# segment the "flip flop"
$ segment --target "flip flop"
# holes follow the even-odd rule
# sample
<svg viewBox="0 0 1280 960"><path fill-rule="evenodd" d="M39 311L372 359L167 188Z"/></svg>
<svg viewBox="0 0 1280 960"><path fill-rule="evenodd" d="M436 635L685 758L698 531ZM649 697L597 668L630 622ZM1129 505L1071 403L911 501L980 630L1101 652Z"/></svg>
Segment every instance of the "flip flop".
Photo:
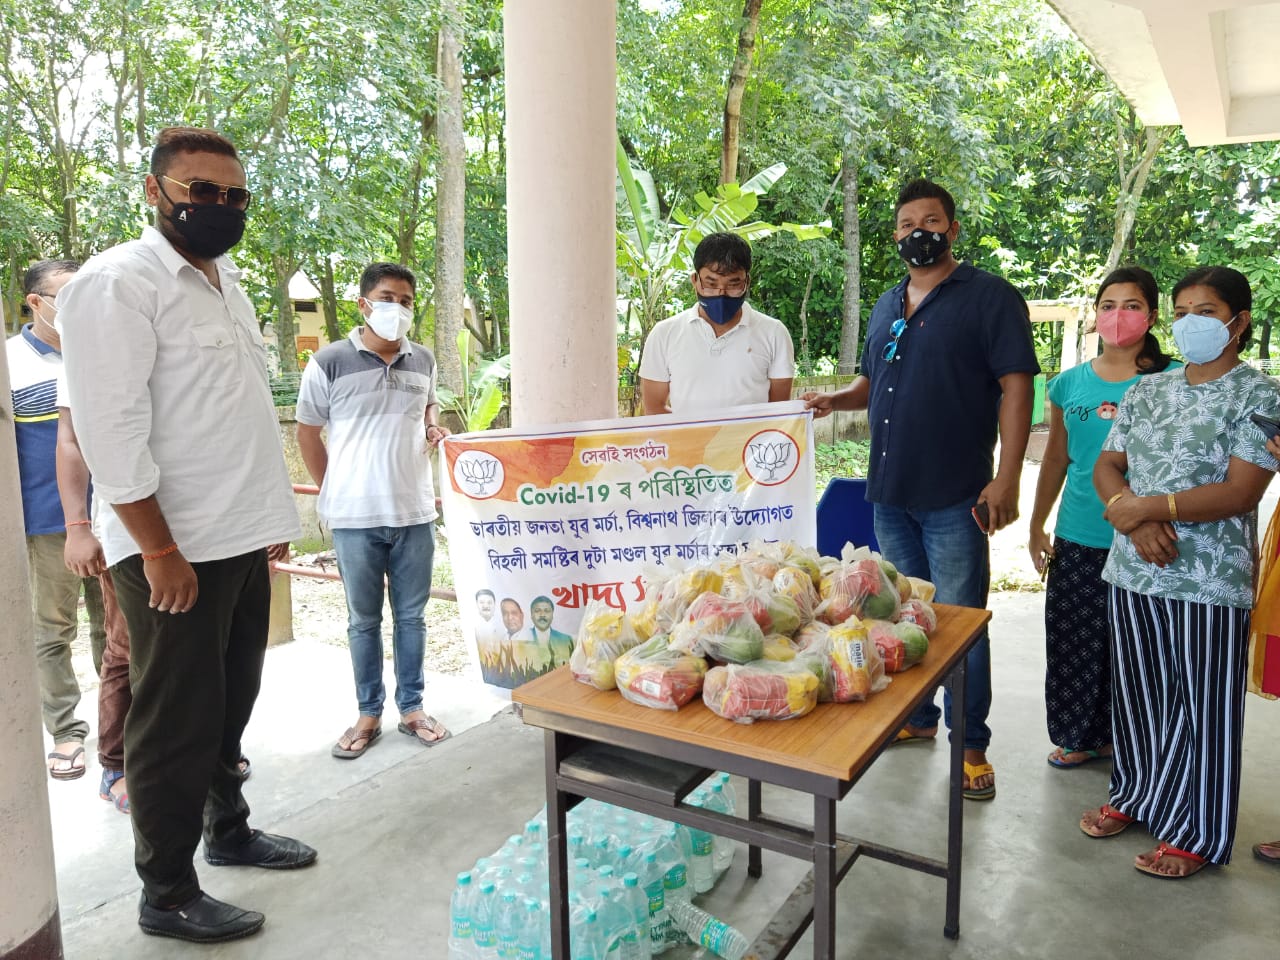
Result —
<svg viewBox="0 0 1280 960"><path fill-rule="evenodd" d="M965 776L971 784L979 777L989 774L994 775L994 769L990 763L972 764L965 760L963 766ZM967 787L963 789L963 797L970 800L983 801L993 799L996 793L996 787L994 782L987 787L983 788L975 788Z"/></svg>
<svg viewBox="0 0 1280 960"><path fill-rule="evenodd" d="M1255 857L1263 862L1275 865L1280 865L1280 841L1274 841L1256 844L1252 847L1252 851Z"/></svg>
<svg viewBox="0 0 1280 960"><path fill-rule="evenodd" d="M354 726L347 729L331 749L331 756L342 759L353 759L362 756L379 738L382 732L381 727L376 727L366 730L357 730ZM342 747L341 743L344 738L352 747ZM354 749L354 744L361 742L363 740L363 746Z"/></svg>
<svg viewBox="0 0 1280 960"><path fill-rule="evenodd" d="M913 734L905 727L898 731L894 739L890 742L890 746L898 745L913 742L932 742L936 740L936 732L929 736Z"/></svg>
<svg viewBox="0 0 1280 960"><path fill-rule="evenodd" d="M1145 866L1135 863L1135 869L1146 875L1165 880L1181 880L1193 876L1206 866L1208 862L1204 857L1172 846L1161 841L1157 847L1151 863ZM1172 856L1181 857L1192 861L1194 867L1187 873L1179 875L1162 873L1153 869L1156 863L1165 856Z"/></svg>
<svg viewBox="0 0 1280 960"><path fill-rule="evenodd" d="M1113 758L1111 753L1104 754L1100 751L1105 748L1092 749L1081 749L1062 747L1057 747L1055 751L1048 756L1047 761L1054 768L1064 769L1081 766L1096 760L1109 760ZM1086 754L1085 759L1074 761L1066 761L1065 757L1072 754Z"/></svg>
<svg viewBox="0 0 1280 960"><path fill-rule="evenodd" d="M112 793L111 789L120 779L124 778L124 770L111 770L103 769L99 790L100 798L111 803L121 813L130 814L130 804L127 791L119 794Z"/></svg>
<svg viewBox="0 0 1280 960"><path fill-rule="evenodd" d="M411 737L424 747L432 747L450 738L453 734L433 717L428 715L408 722L401 721L397 727L398 731ZM419 729L437 735L437 739L425 740L418 735Z"/></svg>
<svg viewBox="0 0 1280 960"><path fill-rule="evenodd" d="M1108 803L1099 808L1098 817L1093 824L1095 828L1110 820L1115 820L1120 826L1111 832L1103 833L1092 833L1085 828L1083 817L1080 823L1080 829L1087 836L1094 839L1104 839L1118 835L1135 822L1136 818L1128 816L1113 808Z"/></svg>
<svg viewBox="0 0 1280 960"><path fill-rule="evenodd" d="M82 765L78 767L74 767L74 761L85 753L83 745L80 745L70 754L61 753L55 750L47 754L47 759L65 761L71 765L69 769L59 770L52 767L48 768L50 777L55 780L66 781L82 778L86 771L86 767Z"/></svg>

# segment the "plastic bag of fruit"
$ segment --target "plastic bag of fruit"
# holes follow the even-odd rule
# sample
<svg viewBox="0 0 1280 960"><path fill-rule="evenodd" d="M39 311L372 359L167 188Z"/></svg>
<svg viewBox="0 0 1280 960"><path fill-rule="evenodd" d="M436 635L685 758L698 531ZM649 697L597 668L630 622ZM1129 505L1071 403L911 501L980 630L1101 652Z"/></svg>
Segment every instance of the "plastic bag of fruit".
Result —
<svg viewBox="0 0 1280 960"><path fill-rule="evenodd" d="M912 598L902 604L896 622L903 623L911 623L917 625L927 634L931 634L937 629L937 616L931 604L924 600Z"/></svg>
<svg viewBox="0 0 1280 960"><path fill-rule="evenodd" d="M683 621L675 626L671 633L671 645L675 648L723 662L744 663L763 657L764 635L752 613L744 601L730 599L715 593L707 592L698 597L689 607Z"/></svg>
<svg viewBox="0 0 1280 960"><path fill-rule="evenodd" d="M809 572L803 568L789 564L780 567L773 577L772 584L775 592L790 599L796 606L799 613L801 625L814 619L814 611L819 602L819 593Z"/></svg>
<svg viewBox="0 0 1280 960"><path fill-rule="evenodd" d="M900 603L896 569L866 548L856 548L846 545L839 563L835 565L823 576L820 588L821 601L816 612L817 617L832 625L840 624L849 618L893 620L897 614Z"/></svg>
<svg viewBox="0 0 1280 960"><path fill-rule="evenodd" d="M576 643L569 661L571 672L576 679L602 690L612 689L616 686L614 664L617 658L640 642L628 615L600 600L591 600L586 607L578 631Z"/></svg>
<svg viewBox="0 0 1280 960"><path fill-rule="evenodd" d="M790 635L797 631L805 619L797 602L791 596L775 591L772 580L761 577L748 568L742 568L740 578L725 581L724 596L744 602L764 634L776 633ZM808 619L812 619L812 607L809 615ZM799 575L808 578L804 573Z"/></svg>
<svg viewBox="0 0 1280 960"><path fill-rule="evenodd" d="M833 701L838 702L865 701L868 696L885 688L890 681L885 672L884 663L864 624L856 619L852 619L832 627L827 637L832 675Z"/></svg>
<svg viewBox="0 0 1280 960"><path fill-rule="evenodd" d="M883 660L886 672L891 673L901 672L921 661L928 652L928 640L925 630L915 623L907 621L896 623L872 620L864 623L868 636Z"/></svg>
<svg viewBox="0 0 1280 960"><path fill-rule="evenodd" d="M805 715L815 709L820 679L802 665L772 661L760 661L755 663L711 668L704 680L703 699L710 710L720 716L741 723L749 723L759 719L788 719Z"/></svg>
<svg viewBox="0 0 1280 960"><path fill-rule="evenodd" d="M675 710L689 702L701 691L708 664L702 657L669 647L667 634L659 634L623 653L614 663L616 686L624 698L641 705L659 709Z"/></svg>

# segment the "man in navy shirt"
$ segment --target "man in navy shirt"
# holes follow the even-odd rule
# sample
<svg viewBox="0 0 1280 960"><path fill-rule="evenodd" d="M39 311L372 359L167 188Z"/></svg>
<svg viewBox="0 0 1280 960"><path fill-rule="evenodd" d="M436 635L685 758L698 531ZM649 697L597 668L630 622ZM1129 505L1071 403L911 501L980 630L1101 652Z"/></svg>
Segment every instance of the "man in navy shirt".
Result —
<svg viewBox="0 0 1280 960"><path fill-rule="evenodd" d="M894 237L909 275L879 298L871 314L860 375L843 391L803 396L818 417L836 410L867 409L872 436L867 498L874 503L875 534L884 556L904 573L934 581L938 602L986 608L990 577L988 534L1016 520L1020 475L1031 419L1032 378L1038 371L1025 300L1008 282L956 260L951 249L959 231L954 200L944 188L922 178L905 185L897 200ZM979 801L995 795L995 773L985 757L991 734L986 722L991 701L989 640L985 632L966 659L965 797ZM910 717L897 740L932 739L941 713L931 698ZM980 529L971 512L976 507L989 513L987 530ZM994 452L997 430L1002 444L999 466L995 469ZM943 696L950 726L950 692Z"/></svg>

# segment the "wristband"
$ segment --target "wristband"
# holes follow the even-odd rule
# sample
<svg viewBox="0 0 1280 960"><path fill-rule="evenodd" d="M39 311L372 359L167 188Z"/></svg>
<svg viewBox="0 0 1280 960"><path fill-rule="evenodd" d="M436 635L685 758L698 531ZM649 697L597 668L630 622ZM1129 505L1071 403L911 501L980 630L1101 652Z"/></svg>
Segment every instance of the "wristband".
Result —
<svg viewBox="0 0 1280 960"><path fill-rule="evenodd" d="M92 522L91 520L85 519L83 520L69 521L65 523L65 527L69 528L74 526L83 525L89 526Z"/></svg>
<svg viewBox="0 0 1280 960"><path fill-rule="evenodd" d="M176 542L171 541L166 547L156 552L149 554L141 554L142 561L150 561L162 558L177 552L179 548Z"/></svg>
<svg viewBox="0 0 1280 960"><path fill-rule="evenodd" d="M1170 516L1170 520L1175 522L1178 521L1178 512L1176 504L1175 494L1171 492L1167 494L1168 505Z"/></svg>
<svg viewBox="0 0 1280 960"><path fill-rule="evenodd" d="M1106 501L1106 508L1108 508L1121 499L1126 491L1122 489Z"/></svg>

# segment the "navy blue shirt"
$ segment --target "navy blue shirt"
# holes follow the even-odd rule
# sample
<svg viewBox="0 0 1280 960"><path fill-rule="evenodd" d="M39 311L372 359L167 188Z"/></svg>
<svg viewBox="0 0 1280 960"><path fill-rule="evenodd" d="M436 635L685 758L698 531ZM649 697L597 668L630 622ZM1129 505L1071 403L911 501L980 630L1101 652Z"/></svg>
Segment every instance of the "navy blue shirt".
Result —
<svg viewBox="0 0 1280 960"><path fill-rule="evenodd" d="M883 359L893 323L904 315L907 278L880 297L871 312L861 371L871 381L868 408L871 442L867 500L905 509L939 509L973 501L994 476L994 449L998 432L998 411L1002 393L998 378L1014 373L1038 373L1026 302L1009 282L963 263L919 304L899 339L895 360Z"/></svg>

